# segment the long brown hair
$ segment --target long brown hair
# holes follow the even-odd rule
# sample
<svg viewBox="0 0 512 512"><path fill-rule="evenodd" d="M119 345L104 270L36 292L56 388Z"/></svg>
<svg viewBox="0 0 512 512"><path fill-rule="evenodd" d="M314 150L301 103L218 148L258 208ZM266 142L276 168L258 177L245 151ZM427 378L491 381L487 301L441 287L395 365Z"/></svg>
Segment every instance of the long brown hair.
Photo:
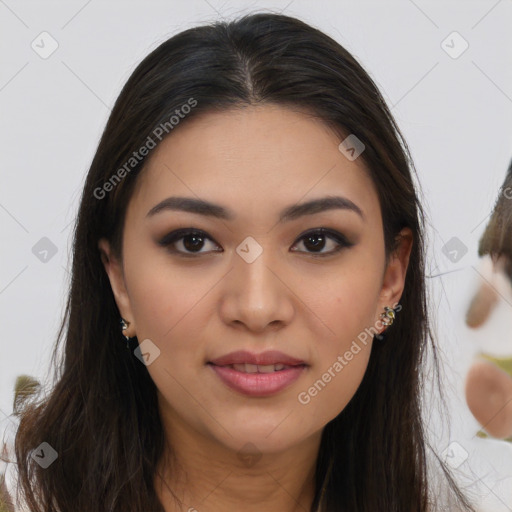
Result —
<svg viewBox="0 0 512 512"><path fill-rule="evenodd" d="M350 53L323 32L295 18L264 12L247 15L231 22L218 22L186 30L165 41L139 64L120 93L108 121L87 176L75 226L70 290L65 314L52 357L56 369L49 395L35 399L24 406L15 446L21 485L32 512L89 512L164 511L154 489L155 472L165 441L157 406L156 388L145 367L125 348L119 326L119 314L98 250L98 239L106 236L120 258L125 211L146 157L125 167L134 152L155 138L155 128L165 125L168 133L204 113L255 104L269 103L306 109L340 133L340 142L351 133L366 145L362 157L379 194L387 260L396 246L396 236L403 227L411 228L414 239L399 315L382 340L373 344L369 365L359 389L344 410L325 426L316 469L316 495L311 510L319 507L321 484L326 483L321 512L430 511L426 450L428 446L420 406L423 358L428 345L437 353L428 321L425 285L423 228L424 216L412 178L414 167L405 142L375 83ZM45 441L58 453L58 458L45 470L35 463L29 453ZM192 100L196 102L172 129L170 116ZM464 510L472 510L447 471L446 478ZM63 340L63 353L57 354Z"/></svg>

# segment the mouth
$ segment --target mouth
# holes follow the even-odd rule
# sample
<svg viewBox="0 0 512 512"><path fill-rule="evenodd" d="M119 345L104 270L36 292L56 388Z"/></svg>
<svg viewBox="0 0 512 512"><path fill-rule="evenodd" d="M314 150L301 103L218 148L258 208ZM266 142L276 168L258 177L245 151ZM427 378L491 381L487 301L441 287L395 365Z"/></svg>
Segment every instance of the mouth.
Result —
<svg viewBox="0 0 512 512"><path fill-rule="evenodd" d="M305 364L297 365L287 365L279 363L277 364L264 365L260 365L245 363L238 363L240 364L219 365L224 368L229 368L235 370L239 372L251 374L259 373L266 374L277 372L290 369L299 366L306 366Z"/></svg>
<svg viewBox="0 0 512 512"><path fill-rule="evenodd" d="M270 351L259 354L254 354L249 352L241 351L223 356L207 363L221 382L232 390L244 395L254 397L263 397L277 394L291 385L304 374L308 366L304 361L276 351Z"/></svg>
<svg viewBox="0 0 512 512"><path fill-rule="evenodd" d="M265 371L265 367L273 367L277 366L280 370L279 365L286 366L306 365L305 361L279 351L269 350L258 354L244 350L232 352L209 361L209 363L219 366L240 365L245 365L249 368L247 373L254 373L258 371L251 367L263 368L263 374Z"/></svg>

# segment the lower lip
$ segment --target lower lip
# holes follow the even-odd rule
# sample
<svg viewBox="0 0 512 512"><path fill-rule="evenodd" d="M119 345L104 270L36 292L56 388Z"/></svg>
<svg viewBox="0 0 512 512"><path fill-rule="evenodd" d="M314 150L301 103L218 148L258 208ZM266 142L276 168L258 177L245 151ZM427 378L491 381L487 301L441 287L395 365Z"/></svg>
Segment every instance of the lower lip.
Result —
<svg viewBox="0 0 512 512"><path fill-rule="evenodd" d="M267 396L275 394L283 390L297 380L305 370L307 366L301 365L269 373L249 373L241 372L229 367L223 366L217 366L210 363L209 365L226 385L232 389L248 396L259 397Z"/></svg>

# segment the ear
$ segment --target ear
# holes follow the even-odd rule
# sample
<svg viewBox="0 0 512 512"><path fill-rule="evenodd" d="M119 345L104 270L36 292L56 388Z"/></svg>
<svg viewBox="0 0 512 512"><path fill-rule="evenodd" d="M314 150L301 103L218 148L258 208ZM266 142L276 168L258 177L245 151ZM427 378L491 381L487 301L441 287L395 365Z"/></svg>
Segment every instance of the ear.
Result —
<svg viewBox="0 0 512 512"><path fill-rule="evenodd" d="M384 310L384 306L395 307L402 295L405 284L405 280L411 251L413 242L413 236L410 228L403 228L397 236L398 241L398 245L391 255L384 274L379 303L379 309L378 316Z"/></svg>
<svg viewBox="0 0 512 512"><path fill-rule="evenodd" d="M104 238L99 240L98 245L105 270L108 276L114 297L118 308L122 318L126 320L129 328L123 331L125 335L132 337L136 335L135 325L129 298L126 287L121 263L114 255L109 242Z"/></svg>

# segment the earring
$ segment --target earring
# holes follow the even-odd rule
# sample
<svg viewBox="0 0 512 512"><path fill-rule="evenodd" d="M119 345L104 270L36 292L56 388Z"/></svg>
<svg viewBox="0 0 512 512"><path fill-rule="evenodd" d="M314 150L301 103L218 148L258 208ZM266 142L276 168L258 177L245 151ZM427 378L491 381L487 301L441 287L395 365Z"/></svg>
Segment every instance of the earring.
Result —
<svg viewBox="0 0 512 512"><path fill-rule="evenodd" d="M392 325L396 317L396 313L394 309L387 306L384 306L384 312L379 316L382 318L382 322L386 327L380 333L374 336L379 340L383 340L386 331L388 327Z"/></svg>
<svg viewBox="0 0 512 512"><path fill-rule="evenodd" d="M384 307L384 312L380 315L382 319L382 323L387 326L389 326L393 324L396 315L394 309L387 306Z"/></svg>
<svg viewBox="0 0 512 512"><path fill-rule="evenodd" d="M130 337L126 335L124 331L126 331L130 325L131 324L121 317L120 322L120 324L123 336L124 336L127 342L130 340Z"/></svg>

